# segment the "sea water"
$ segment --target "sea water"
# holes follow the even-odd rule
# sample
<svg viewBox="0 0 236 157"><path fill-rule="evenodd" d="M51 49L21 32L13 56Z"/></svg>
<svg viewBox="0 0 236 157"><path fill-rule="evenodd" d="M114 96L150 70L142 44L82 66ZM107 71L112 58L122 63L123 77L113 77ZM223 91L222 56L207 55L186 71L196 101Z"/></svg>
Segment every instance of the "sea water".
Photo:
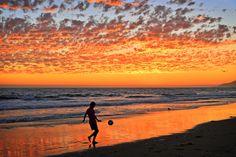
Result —
<svg viewBox="0 0 236 157"><path fill-rule="evenodd" d="M222 105L236 102L236 89L232 87L221 87L217 88L0 88L0 128L9 128L29 126L48 125L54 125L80 123L86 109L91 101L95 101L97 105L95 109L96 113L101 119L123 117L135 114L141 114L149 112L166 110L189 109L202 106L217 105Z"/></svg>

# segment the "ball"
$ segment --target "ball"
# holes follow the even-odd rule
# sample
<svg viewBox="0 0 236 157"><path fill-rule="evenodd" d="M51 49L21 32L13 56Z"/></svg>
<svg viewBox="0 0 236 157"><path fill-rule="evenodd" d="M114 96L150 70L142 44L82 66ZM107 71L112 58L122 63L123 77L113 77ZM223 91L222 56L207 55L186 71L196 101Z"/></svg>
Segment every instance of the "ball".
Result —
<svg viewBox="0 0 236 157"><path fill-rule="evenodd" d="M111 120L109 120L108 123L108 125L113 125L113 121Z"/></svg>

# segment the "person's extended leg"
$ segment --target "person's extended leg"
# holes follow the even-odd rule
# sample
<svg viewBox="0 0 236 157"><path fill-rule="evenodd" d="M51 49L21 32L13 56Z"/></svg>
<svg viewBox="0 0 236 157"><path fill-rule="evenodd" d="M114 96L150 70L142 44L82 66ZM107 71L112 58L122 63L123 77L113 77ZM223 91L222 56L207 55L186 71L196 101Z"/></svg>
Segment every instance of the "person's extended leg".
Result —
<svg viewBox="0 0 236 157"><path fill-rule="evenodd" d="M89 142L91 142L91 140L92 134L89 136L88 137Z"/></svg>
<svg viewBox="0 0 236 157"><path fill-rule="evenodd" d="M94 144L98 143L96 141L96 137L99 131L100 130L96 129L93 134L94 134L93 137L94 135L93 142Z"/></svg>
<svg viewBox="0 0 236 157"><path fill-rule="evenodd" d="M97 128L95 131L94 129L94 131L89 137L88 135L88 139L91 143L91 137L94 136L93 142L94 142L99 131Z"/></svg>

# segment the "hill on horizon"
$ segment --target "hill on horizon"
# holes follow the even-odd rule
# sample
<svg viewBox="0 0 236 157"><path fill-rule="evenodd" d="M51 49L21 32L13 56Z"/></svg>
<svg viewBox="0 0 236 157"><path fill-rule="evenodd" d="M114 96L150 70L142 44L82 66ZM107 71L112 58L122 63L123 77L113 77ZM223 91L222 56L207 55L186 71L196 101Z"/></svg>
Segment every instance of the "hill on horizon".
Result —
<svg viewBox="0 0 236 157"><path fill-rule="evenodd" d="M224 87L236 87L236 80L228 83L222 84L219 86Z"/></svg>

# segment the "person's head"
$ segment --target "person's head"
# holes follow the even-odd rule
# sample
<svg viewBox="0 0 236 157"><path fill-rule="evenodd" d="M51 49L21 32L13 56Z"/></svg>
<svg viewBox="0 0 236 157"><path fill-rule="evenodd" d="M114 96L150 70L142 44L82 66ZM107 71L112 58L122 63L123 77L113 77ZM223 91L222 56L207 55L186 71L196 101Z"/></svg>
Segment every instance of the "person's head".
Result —
<svg viewBox="0 0 236 157"><path fill-rule="evenodd" d="M92 101L90 104L90 108L94 108L96 104L96 103Z"/></svg>

